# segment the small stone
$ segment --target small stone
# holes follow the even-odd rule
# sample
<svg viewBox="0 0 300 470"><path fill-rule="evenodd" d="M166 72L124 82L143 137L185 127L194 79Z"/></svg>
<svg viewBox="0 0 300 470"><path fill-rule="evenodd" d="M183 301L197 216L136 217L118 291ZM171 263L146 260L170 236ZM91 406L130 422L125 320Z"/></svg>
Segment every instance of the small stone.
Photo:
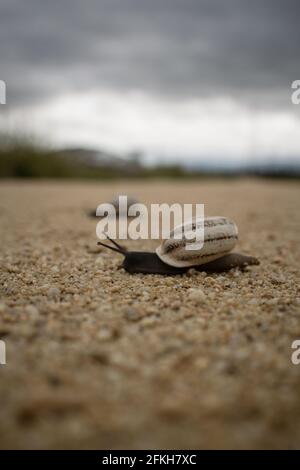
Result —
<svg viewBox="0 0 300 470"><path fill-rule="evenodd" d="M214 292L209 292L207 295L208 299L213 300L216 298L216 293Z"/></svg>
<svg viewBox="0 0 300 470"><path fill-rule="evenodd" d="M55 265L51 268L51 272L54 273L59 273L60 271L59 267L56 265Z"/></svg>
<svg viewBox="0 0 300 470"><path fill-rule="evenodd" d="M285 282L285 278L283 276L277 275L271 275L270 280L272 284L277 285L284 284Z"/></svg>
<svg viewBox="0 0 300 470"><path fill-rule="evenodd" d="M45 284L41 286L40 289L42 292L45 292L49 289L50 285L49 284Z"/></svg>
<svg viewBox="0 0 300 470"><path fill-rule="evenodd" d="M201 370L206 369L209 363L209 362L208 358L204 357L198 357L195 362L195 365L196 369Z"/></svg>
<svg viewBox="0 0 300 470"><path fill-rule="evenodd" d="M99 266L104 266L104 259L100 256L96 258L95 263L96 264Z"/></svg>
<svg viewBox="0 0 300 470"><path fill-rule="evenodd" d="M129 308L125 310L124 313L125 318L130 321L136 321L140 319L141 317L142 316L140 311L136 309L132 308Z"/></svg>
<svg viewBox="0 0 300 470"><path fill-rule="evenodd" d="M189 270L188 268L187 274L186 272L187 277L192 277L196 275L197 273L196 269L194 268L190 268Z"/></svg>
<svg viewBox="0 0 300 470"><path fill-rule="evenodd" d="M236 277L234 278L239 277L241 276L241 272L239 270L235 270L234 272L233 270L233 277Z"/></svg>
<svg viewBox="0 0 300 470"><path fill-rule="evenodd" d="M157 317L153 315L152 316L148 316L142 319L141 324L142 322L143 327L146 327L151 326L157 323L158 321Z"/></svg>
<svg viewBox="0 0 300 470"><path fill-rule="evenodd" d="M55 287L51 287L48 291L47 293L48 297L55 298L59 297L60 293L60 290L59 289Z"/></svg>
<svg viewBox="0 0 300 470"><path fill-rule="evenodd" d="M100 329L97 335L98 339L102 341L107 341L113 339L118 336L118 331L111 328L105 327L104 327Z"/></svg>
<svg viewBox="0 0 300 470"><path fill-rule="evenodd" d="M212 286L216 284L216 280L210 276L207 276L205 279L205 284L209 285L207 286Z"/></svg>
<svg viewBox="0 0 300 470"><path fill-rule="evenodd" d="M25 308L26 313L30 315L31 317L35 317L39 316L39 310L33 305L27 305Z"/></svg>
<svg viewBox="0 0 300 470"><path fill-rule="evenodd" d="M116 293L120 291L120 287L116 285L113 285L110 290L111 293Z"/></svg>
<svg viewBox="0 0 300 470"><path fill-rule="evenodd" d="M171 308L174 310L179 310L181 305L182 304L178 301L174 301L171 305Z"/></svg>
<svg viewBox="0 0 300 470"><path fill-rule="evenodd" d="M204 292L199 288L191 288L187 290L188 297L189 299L194 302L198 304L205 302L206 298L206 296Z"/></svg>
<svg viewBox="0 0 300 470"><path fill-rule="evenodd" d="M274 298L269 300L268 301L267 299L266 304L271 306L275 306L279 304L279 300L278 298Z"/></svg>

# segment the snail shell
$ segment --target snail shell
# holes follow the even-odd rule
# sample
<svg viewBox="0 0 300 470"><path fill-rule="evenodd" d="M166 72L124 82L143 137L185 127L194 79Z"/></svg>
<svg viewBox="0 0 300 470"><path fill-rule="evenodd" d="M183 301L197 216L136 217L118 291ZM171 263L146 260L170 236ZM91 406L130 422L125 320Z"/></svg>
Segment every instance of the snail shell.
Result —
<svg viewBox="0 0 300 470"><path fill-rule="evenodd" d="M119 197L120 197L119 195L115 197L109 202L115 207L116 213L116 215L119 216L120 214ZM133 196L127 195L127 214L128 216L128 211L131 205L136 204L140 202L135 198ZM122 215L124 215L123 213Z"/></svg>
<svg viewBox="0 0 300 470"><path fill-rule="evenodd" d="M185 225L185 234L179 239L174 237L174 235L184 230L182 226L177 228L171 233L171 237L163 241L161 245L156 250L157 256L165 263L171 266L178 267L190 267L205 264L222 257L230 252L236 245L238 238L238 230L236 224L228 218L217 216L213 217L194 219L189 223ZM198 249L187 249L188 244L193 244L196 242L191 237L195 232L196 228L204 225L204 243L202 247Z"/></svg>

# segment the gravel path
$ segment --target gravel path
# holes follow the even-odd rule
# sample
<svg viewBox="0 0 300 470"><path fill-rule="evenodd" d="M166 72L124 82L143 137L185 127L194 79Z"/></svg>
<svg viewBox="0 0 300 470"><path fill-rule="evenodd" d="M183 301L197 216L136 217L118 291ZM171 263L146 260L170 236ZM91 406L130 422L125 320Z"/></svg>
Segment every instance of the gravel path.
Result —
<svg viewBox="0 0 300 470"><path fill-rule="evenodd" d="M300 338L300 297L298 284L300 215L299 211L300 185L296 183L233 179L228 181L113 183L91 183L9 182L0 184L0 338L6 341L7 364L0 367L0 446L6 448L295 448L300 446L300 367L291 363L292 341ZM95 220L86 216L86 211L116 194L127 192L144 202L205 202L207 215L225 215L237 221L240 232L238 251L257 256L262 262L243 273L235 271L220 275L190 272L186 275L173 277L131 275L116 269L121 260L118 254L96 249ZM132 247L154 249L156 242L139 241L127 243Z"/></svg>

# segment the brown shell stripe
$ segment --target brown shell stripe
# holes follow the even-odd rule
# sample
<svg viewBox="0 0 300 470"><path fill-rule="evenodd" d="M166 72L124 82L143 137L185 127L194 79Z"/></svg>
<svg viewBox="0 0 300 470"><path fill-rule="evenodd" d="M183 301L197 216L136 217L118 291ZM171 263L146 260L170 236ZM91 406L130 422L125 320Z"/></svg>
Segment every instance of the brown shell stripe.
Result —
<svg viewBox="0 0 300 470"><path fill-rule="evenodd" d="M228 222L228 220L224 219L223 220L218 222L204 220L204 228L207 227L213 227L226 225L229 226L234 226L235 224L231 222ZM199 224L193 223L189 229L190 230L195 230L197 226L201 226L201 224ZM182 234L184 231L184 225L181 230ZM173 235L174 233L174 229L172 233Z"/></svg>
<svg viewBox="0 0 300 470"><path fill-rule="evenodd" d="M213 220L204 220L204 227L212 227L222 225L234 225L232 222L227 219L223 218L225 219L218 220L217 222ZM191 227L193 228L191 229L195 229L197 224L194 222Z"/></svg>
<svg viewBox="0 0 300 470"><path fill-rule="evenodd" d="M238 239L238 236L236 235L232 235L230 236L224 236L215 238L205 239L204 240L205 243L213 242L223 240ZM173 250L175 250L178 248L182 247L182 240L181 240L176 243L170 244L165 248L165 253L169 253ZM187 239L182 239L185 240Z"/></svg>

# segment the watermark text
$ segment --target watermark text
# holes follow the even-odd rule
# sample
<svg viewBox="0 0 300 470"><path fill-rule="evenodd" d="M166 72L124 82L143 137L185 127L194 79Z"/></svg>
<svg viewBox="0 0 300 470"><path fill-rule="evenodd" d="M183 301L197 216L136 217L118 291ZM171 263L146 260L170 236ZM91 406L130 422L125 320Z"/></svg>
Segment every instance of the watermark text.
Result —
<svg viewBox="0 0 300 470"><path fill-rule="evenodd" d="M4 341L2 340L0 340L0 365L5 365L6 363L6 345Z"/></svg>
<svg viewBox="0 0 300 470"><path fill-rule="evenodd" d="M183 239L187 240L186 249L191 250L201 249L204 242L204 204L182 204L175 203L171 205L166 203L158 204L151 204L149 209L144 204L138 203L134 203L128 207L126 194L119 197L117 210L114 204L108 203L101 204L97 207L96 214L100 219L96 228L96 234L98 238L102 240L106 238L126 240L150 239L155 240L161 238L166 239L171 237L177 240Z"/></svg>
<svg viewBox="0 0 300 470"><path fill-rule="evenodd" d="M295 91L292 92L291 99L292 103L296 105L300 104L300 80L294 80L292 83L291 88L295 90Z"/></svg>
<svg viewBox="0 0 300 470"><path fill-rule="evenodd" d="M0 104L5 105L6 103L6 83L2 80L0 80Z"/></svg>
<svg viewBox="0 0 300 470"><path fill-rule="evenodd" d="M300 363L300 339L296 339L298 340L294 340L291 346L291 348L295 350L292 354L291 357L291 362L295 365L299 365Z"/></svg>

